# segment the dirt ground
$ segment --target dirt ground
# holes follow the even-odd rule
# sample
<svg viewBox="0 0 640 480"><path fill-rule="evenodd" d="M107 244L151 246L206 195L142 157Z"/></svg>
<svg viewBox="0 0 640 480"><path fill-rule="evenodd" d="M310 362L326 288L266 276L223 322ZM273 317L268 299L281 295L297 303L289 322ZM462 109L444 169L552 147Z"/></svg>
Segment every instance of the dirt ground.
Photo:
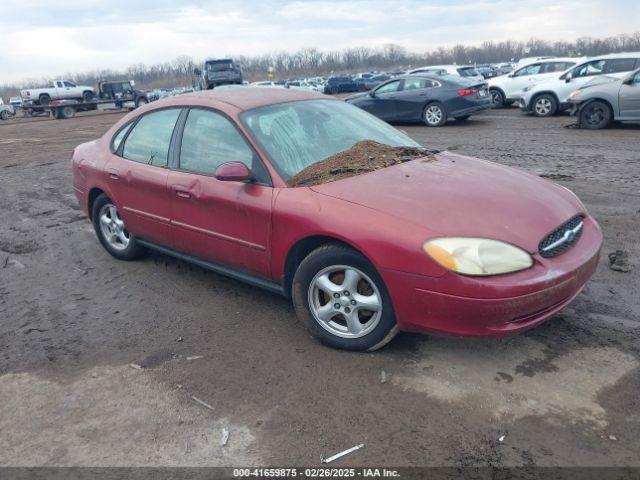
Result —
<svg viewBox="0 0 640 480"><path fill-rule="evenodd" d="M297 321L287 300L157 253L133 263L117 262L100 247L71 190L70 153L76 144L95 138L121 117L117 114L85 114L70 120L14 119L0 124L0 466L52 465L318 465L321 458L361 443L365 446L334 465L389 466L640 465L640 227L640 126L626 125L596 132L563 128L572 118L536 119L511 109L490 111L464 122L435 129L412 125L398 126L428 148L453 150L528 170L555 180L575 191L604 228L603 257L595 277L571 306L544 325L518 337L499 341L448 339L402 333L386 348L373 354L347 353L319 345ZM630 274L609 270L606 254L618 249L627 250L634 269ZM220 445L224 428L229 430L228 444Z"/></svg>

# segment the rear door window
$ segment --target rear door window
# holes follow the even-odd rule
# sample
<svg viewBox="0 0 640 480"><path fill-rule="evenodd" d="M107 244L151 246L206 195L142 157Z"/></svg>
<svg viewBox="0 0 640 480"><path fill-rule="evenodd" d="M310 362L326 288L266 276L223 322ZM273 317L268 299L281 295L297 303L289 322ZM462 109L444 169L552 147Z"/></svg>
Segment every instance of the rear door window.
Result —
<svg viewBox="0 0 640 480"><path fill-rule="evenodd" d="M176 108L156 111L143 115L135 125L126 139L122 153L123 157L133 161L163 167L167 167L170 142L177 119L181 110Z"/></svg>
<svg viewBox="0 0 640 480"><path fill-rule="evenodd" d="M404 84L403 89L405 91L411 90L422 89L426 88L427 84L427 79L415 78L409 78L404 80Z"/></svg>
<svg viewBox="0 0 640 480"><path fill-rule="evenodd" d="M605 74L624 72L633 70L636 62L636 58L619 58L615 59L610 59L606 60L604 65L603 72Z"/></svg>

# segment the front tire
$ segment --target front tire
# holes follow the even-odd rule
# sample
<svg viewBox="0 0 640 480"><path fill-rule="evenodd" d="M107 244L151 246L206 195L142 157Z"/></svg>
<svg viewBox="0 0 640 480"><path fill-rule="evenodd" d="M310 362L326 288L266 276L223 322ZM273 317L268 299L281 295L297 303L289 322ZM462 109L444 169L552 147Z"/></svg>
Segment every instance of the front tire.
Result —
<svg viewBox="0 0 640 480"><path fill-rule="evenodd" d="M532 99L532 111L535 116L540 117L549 117L555 115L558 109L558 103L556 99L553 95L549 94L542 94Z"/></svg>
<svg viewBox="0 0 640 480"><path fill-rule="evenodd" d="M445 124L447 120L447 115L446 111L444 107L440 102L434 102L427 105L426 106L423 112L423 120L426 125L430 127L439 127Z"/></svg>
<svg viewBox="0 0 640 480"><path fill-rule="evenodd" d="M398 330L391 300L383 281L377 271L366 258L351 248L336 244L328 244L316 249L301 262L294 276L292 287L292 298L297 315L305 324L312 334L322 342L335 348L358 351L371 351L379 349L393 339Z"/></svg>
<svg viewBox="0 0 640 480"><path fill-rule="evenodd" d="M85 102L90 102L93 98L94 95L93 92L89 91L85 91L82 95L82 100Z"/></svg>
<svg viewBox="0 0 640 480"><path fill-rule="evenodd" d="M10 115L8 111L4 110L1 112L0 113L0 119L4 120L8 120L8 119Z"/></svg>
<svg viewBox="0 0 640 480"><path fill-rule="evenodd" d="M610 124L612 117L612 112L610 106L604 102L600 101L593 101L583 108L580 113L580 126L589 129L601 129L606 127Z"/></svg>
<svg viewBox="0 0 640 480"><path fill-rule="evenodd" d="M40 105L45 106L49 105L51 98L48 94L42 94L41 96L40 94L39 101Z"/></svg>
<svg viewBox="0 0 640 480"><path fill-rule="evenodd" d="M94 229L102 246L115 258L126 261L133 260L140 257L144 252L144 247L138 244L135 236L128 231L125 226L118 213L117 208L113 202L104 194L100 194L94 202L92 209L92 216Z"/></svg>
<svg viewBox="0 0 640 480"><path fill-rule="evenodd" d="M490 93L492 101L493 107L496 108L502 108L506 106L506 101L505 96L500 90L496 89L490 89Z"/></svg>

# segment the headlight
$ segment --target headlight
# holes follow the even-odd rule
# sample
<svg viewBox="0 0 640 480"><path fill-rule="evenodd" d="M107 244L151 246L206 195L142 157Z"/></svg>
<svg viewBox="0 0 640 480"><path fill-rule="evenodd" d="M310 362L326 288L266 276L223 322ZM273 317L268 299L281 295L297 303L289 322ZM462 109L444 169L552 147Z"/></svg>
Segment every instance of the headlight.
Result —
<svg viewBox="0 0 640 480"><path fill-rule="evenodd" d="M428 241L423 244L424 251L439 264L445 268L460 274L478 276L505 274L530 268L533 264L533 260L530 254L519 248L503 242L491 239L477 238L455 237L451 238L440 238Z"/></svg>

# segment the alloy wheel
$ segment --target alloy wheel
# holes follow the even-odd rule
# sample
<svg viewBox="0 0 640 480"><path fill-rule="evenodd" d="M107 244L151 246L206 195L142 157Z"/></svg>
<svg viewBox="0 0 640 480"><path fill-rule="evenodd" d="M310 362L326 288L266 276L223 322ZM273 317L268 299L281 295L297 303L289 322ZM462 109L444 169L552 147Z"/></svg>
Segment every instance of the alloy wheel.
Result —
<svg viewBox="0 0 640 480"><path fill-rule="evenodd" d="M309 285L308 300L311 313L320 326L332 334L344 338L357 338L367 335L379 324L382 314L382 297L378 288L368 275L355 267L343 265L334 265L323 269L315 275Z"/></svg>
<svg viewBox="0 0 640 480"><path fill-rule="evenodd" d="M126 249L128 247L130 240L130 236L118 214L116 207L113 204L107 203L100 209L99 216L100 227L102 235L109 245L111 247L115 250L121 251Z"/></svg>
<svg viewBox="0 0 640 480"><path fill-rule="evenodd" d="M443 114L442 110L438 105L433 105L428 107L425 111L425 119L427 123L431 125L435 125L439 124L442 120Z"/></svg>
<svg viewBox="0 0 640 480"><path fill-rule="evenodd" d="M546 97L542 97L535 102L534 108L537 114L541 116L546 116L550 113L552 108L552 104L550 100Z"/></svg>

